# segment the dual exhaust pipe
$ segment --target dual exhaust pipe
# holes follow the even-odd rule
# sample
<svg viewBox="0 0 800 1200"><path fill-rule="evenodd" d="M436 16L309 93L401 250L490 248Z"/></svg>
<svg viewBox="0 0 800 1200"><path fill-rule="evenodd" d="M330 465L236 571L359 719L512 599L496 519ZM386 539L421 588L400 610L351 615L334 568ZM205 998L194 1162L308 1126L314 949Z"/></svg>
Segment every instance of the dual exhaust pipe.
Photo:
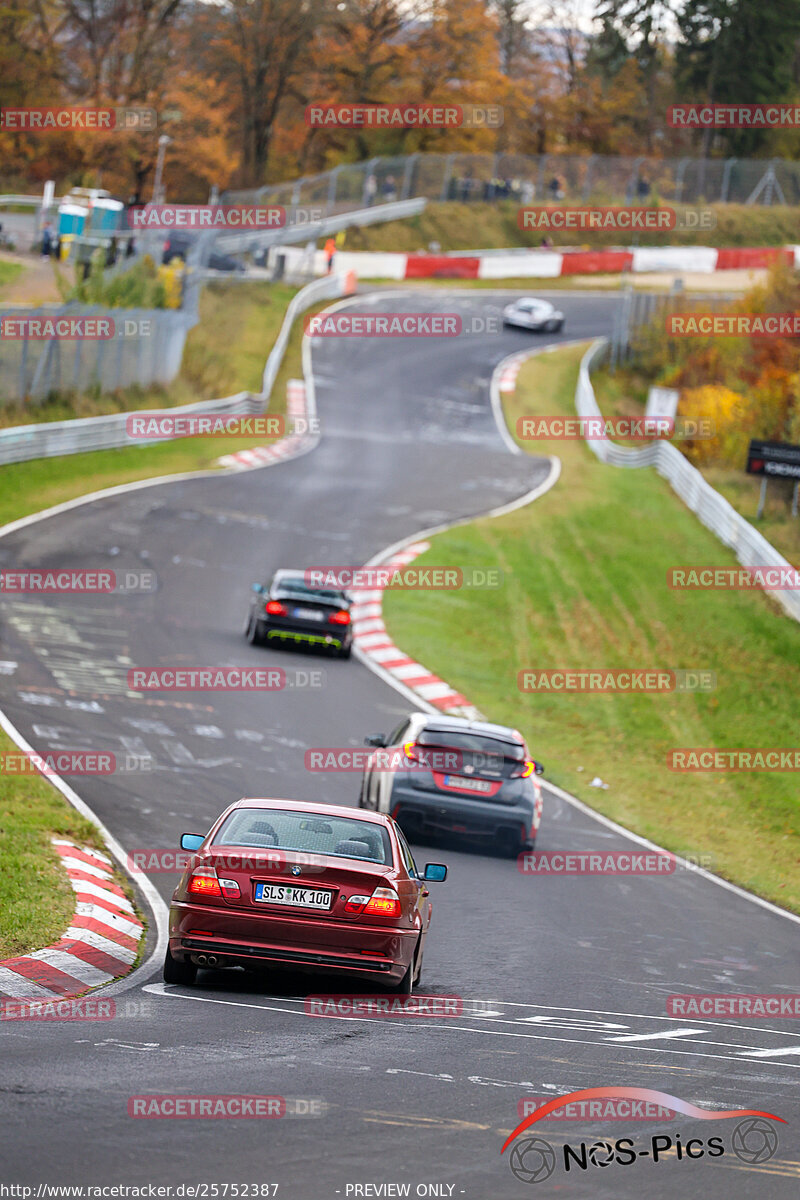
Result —
<svg viewBox="0 0 800 1200"><path fill-rule="evenodd" d="M213 954L207 954L202 953L200 954L192 955L192 960L196 965L206 967L215 967L224 965L224 959L220 956Z"/></svg>

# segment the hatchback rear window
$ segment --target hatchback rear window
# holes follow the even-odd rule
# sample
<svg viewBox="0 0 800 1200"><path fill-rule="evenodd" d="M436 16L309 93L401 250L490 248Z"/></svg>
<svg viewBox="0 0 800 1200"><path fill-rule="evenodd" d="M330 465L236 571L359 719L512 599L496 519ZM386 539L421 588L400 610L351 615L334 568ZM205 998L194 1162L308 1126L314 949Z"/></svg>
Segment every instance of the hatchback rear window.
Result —
<svg viewBox="0 0 800 1200"><path fill-rule="evenodd" d="M482 734L432 730L423 730L417 738L418 745L426 747L435 747L444 751L456 751L459 755L459 770L469 766L482 774L491 775L508 775L513 766L525 760L525 750L522 744L502 741Z"/></svg>
<svg viewBox="0 0 800 1200"><path fill-rule="evenodd" d="M271 848L364 860L384 865L392 865L392 848L387 830L382 825L353 818L306 813L297 811L247 808L235 811L227 818L214 840L214 846L239 846L251 848Z"/></svg>

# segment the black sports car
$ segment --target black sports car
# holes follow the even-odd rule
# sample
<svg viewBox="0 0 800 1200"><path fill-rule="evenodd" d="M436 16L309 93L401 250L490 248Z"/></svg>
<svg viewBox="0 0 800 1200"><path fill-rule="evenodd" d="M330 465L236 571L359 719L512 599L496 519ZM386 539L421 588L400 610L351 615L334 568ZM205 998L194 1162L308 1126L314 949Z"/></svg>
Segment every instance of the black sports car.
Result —
<svg viewBox="0 0 800 1200"><path fill-rule="evenodd" d="M319 587L307 582L303 570L282 569L276 572L270 585L252 584L253 595L244 634L251 644L303 645L312 648L328 649L344 659L350 657L352 644L351 599L345 591Z"/></svg>

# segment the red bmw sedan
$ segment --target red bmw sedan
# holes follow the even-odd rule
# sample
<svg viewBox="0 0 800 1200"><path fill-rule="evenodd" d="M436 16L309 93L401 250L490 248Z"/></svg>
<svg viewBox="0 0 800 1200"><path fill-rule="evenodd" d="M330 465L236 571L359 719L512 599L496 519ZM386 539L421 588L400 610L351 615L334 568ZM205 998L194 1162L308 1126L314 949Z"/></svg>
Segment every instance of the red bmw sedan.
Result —
<svg viewBox="0 0 800 1200"><path fill-rule="evenodd" d="M419 980L425 940L432 912L427 883L445 880L447 866L429 863L420 876L409 847L397 823L388 815L316 803L267 799L242 799L223 812L207 835L183 834L181 847L194 853L173 895L163 979L170 984L193 984L198 968L236 967L332 973L387 986L408 995Z"/></svg>

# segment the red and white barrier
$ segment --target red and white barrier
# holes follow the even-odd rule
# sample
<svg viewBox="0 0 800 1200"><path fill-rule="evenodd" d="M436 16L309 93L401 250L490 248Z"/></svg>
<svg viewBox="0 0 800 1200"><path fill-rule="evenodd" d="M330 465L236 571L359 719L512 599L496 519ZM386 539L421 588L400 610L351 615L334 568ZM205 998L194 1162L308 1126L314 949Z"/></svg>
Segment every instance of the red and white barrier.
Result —
<svg viewBox="0 0 800 1200"><path fill-rule="evenodd" d="M470 255L337 252L336 269L354 270L360 278L397 280L431 278L470 279L549 278L573 275L616 273L629 270L634 273L676 271L701 274L730 269L754 269L768 267L778 259L800 266L800 246L743 248L719 248L698 246L649 246L626 249L560 251L535 249L517 253L510 251ZM321 258L316 262L318 273L324 273L326 263Z"/></svg>

